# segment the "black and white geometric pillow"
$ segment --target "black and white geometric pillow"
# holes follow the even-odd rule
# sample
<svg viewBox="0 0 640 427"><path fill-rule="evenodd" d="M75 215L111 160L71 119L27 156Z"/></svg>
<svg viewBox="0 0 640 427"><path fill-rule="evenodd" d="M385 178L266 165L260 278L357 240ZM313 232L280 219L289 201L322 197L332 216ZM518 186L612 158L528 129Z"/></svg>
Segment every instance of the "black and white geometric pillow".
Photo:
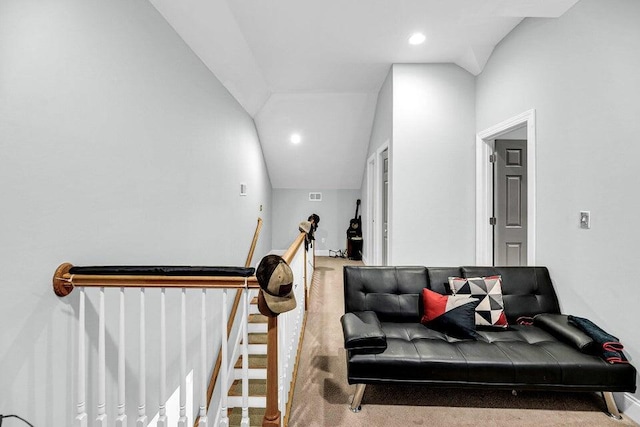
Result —
<svg viewBox="0 0 640 427"><path fill-rule="evenodd" d="M468 295L481 300L476 308L475 317L476 326L488 326L504 328L508 328L508 323L504 311L504 307L501 276L497 275L495 276L468 278L449 277L449 283L451 290L454 295Z"/></svg>

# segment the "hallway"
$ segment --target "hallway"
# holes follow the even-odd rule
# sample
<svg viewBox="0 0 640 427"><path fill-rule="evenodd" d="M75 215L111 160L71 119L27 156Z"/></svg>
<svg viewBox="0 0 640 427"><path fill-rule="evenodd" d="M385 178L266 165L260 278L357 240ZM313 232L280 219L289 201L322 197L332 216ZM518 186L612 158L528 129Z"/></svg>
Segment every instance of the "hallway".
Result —
<svg viewBox="0 0 640 427"><path fill-rule="evenodd" d="M289 422L290 427L317 426L335 426L351 424L357 415L350 412L347 404L352 387L346 383L346 366L344 358L343 339L340 318L344 313L343 282L342 273L344 265L363 265L362 261L352 261L344 258L316 257L316 269L310 293L306 324Z"/></svg>
<svg viewBox="0 0 640 427"><path fill-rule="evenodd" d="M370 385L365 389L361 413L352 413L347 406L355 387L346 383L346 366L340 317L344 314L343 281L342 271L344 265L362 265L361 261L352 261L340 258L317 257L315 275L310 295L306 326L289 422L289 427L330 426L366 427L371 426L449 426L453 425L532 426L634 426L638 425L626 417L621 421L612 420L604 414L604 400L598 395L590 393L565 393L521 392L515 397L507 390L490 390L443 389L414 386Z"/></svg>

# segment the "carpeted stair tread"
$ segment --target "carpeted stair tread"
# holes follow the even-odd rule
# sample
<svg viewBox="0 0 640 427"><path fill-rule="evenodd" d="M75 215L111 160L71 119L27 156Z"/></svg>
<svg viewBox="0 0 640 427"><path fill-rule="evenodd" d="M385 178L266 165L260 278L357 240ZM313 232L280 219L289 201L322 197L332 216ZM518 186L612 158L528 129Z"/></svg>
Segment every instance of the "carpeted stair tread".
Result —
<svg viewBox="0 0 640 427"><path fill-rule="evenodd" d="M267 355L249 355L249 369L266 369L267 365ZM239 369L242 368L242 357L240 357L234 366L234 367Z"/></svg>
<svg viewBox="0 0 640 427"><path fill-rule="evenodd" d="M261 333L250 333L252 334L248 334L248 338L249 344L267 344L267 334Z"/></svg>
<svg viewBox="0 0 640 427"><path fill-rule="evenodd" d="M261 426L264 416L265 412L265 408L249 408L249 418L250 426ZM242 408L232 408L229 412L229 427L241 426L240 425L242 418Z"/></svg>
<svg viewBox="0 0 640 427"><path fill-rule="evenodd" d="M262 379L249 379L249 396L266 397L266 380ZM229 396L242 396L242 380L235 380L229 390Z"/></svg>
<svg viewBox="0 0 640 427"><path fill-rule="evenodd" d="M251 314L250 313L248 322L251 323L268 323L268 318L265 316L261 314L255 313L257 314Z"/></svg>

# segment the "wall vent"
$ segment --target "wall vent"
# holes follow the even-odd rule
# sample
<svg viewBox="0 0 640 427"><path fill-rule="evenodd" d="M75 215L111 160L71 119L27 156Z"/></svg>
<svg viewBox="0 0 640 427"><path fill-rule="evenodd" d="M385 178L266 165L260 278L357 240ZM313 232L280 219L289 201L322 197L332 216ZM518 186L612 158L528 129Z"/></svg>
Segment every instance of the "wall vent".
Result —
<svg viewBox="0 0 640 427"><path fill-rule="evenodd" d="M246 196L247 194L247 185L245 183L241 183L240 186L240 196Z"/></svg>
<svg viewBox="0 0 640 427"><path fill-rule="evenodd" d="M309 193L309 201L322 201L322 193L320 192L313 192Z"/></svg>

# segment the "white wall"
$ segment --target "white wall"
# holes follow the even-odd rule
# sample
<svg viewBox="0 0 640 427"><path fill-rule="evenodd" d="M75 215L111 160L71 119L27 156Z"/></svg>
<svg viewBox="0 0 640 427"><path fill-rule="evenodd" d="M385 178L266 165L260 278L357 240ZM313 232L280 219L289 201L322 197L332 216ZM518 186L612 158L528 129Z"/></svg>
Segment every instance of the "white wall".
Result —
<svg viewBox="0 0 640 427"><path fill-rule="evenodd" d="M69 426L75 409L75 338L78 292L62 300L53 295L50 281L55 268L65 260L78 265L107 264L142 264L243 265L258 215L266 221L253 262L271 249L271 188L253 121L147 1L3 0L0 4L0 242L1 289L6 293L0 300L0 411L21 415L35 425ZM135 307L129 307L133 356L126 369L136 373L135 343L137 338ZM157 409L157 385L152 377L149 382L148 415ZM95 326L95 299L89 300L88 327ZM109 324L109 352L117 340L114 321ZM135 389L129 392L128 411L135 416ZM247 182L249 195L239 197L239 182ZM150 330L155 330L157 314L149 313ZM169 390L176 386L177 374L170 374ZM170 322L175 327L175 309L169 310ZM158 353L150 337L149 354ZM109 311L115 310L114 299L107 300ZM114 363L108 367L110 379L115 375ZM168 362L177 367L173 352ZM192 335L188 345L198 345ZM95 353L95 341L88 343Z"/></svg>
<svg viewBox="0 0 640 427"><path fill-rule="evenodd" d="M523 140L527 140L527 128L528 127L525 126L518 128L504 134L500 135L499 139Z"/></svg>
<svg viewBox="0 0 640 427"><path fill-rule="evenodd" d="M474 132L475 114L475 81L474 76L454 64L395 64L393 68L393 141L391 148L391 191L390 264L444 265L463 265L473 263L475 254L475 228L474 224L475 204L474 188L475 182Z"/></svg>
<svg viewBox="0 0 640 427"><path fill-rule="evenodd" d="M559 294L560 303L565 313L588 317L621 339L631 360L637 365L640 360L640 338L638 334L640 289L635 279L640 258L640 234L635 227L640 206L638 195L640 176L637 171L640 148L636 138L640 132L640 25L640 2L629 0L582 0L559 19L527 19L499 44L477 81L477 129L481 130L535 107L537 124L537 264L548 266ZM591 210L592 229L579 229L580 210ZM635 420L640 421L640 407L635 407Z"/></svg>
<svg viewBox="0 0 640 427"><path fill-rule="evenodd" d="M278 250L287 249L299 233L297 226L301 221L305 221L313 212L320 216L319 226L315 233L316 244L315 251L322 251L316 255L328 255L327 250L345 250L347 245L346 238L346 232L349 227L349 220L354 217L356 206L356 200L360 198L360 190L321 190L313 189L305 190L283 189L273 189L273 234L272 238L273 248ZM322 192L322 201L309 201L309 192ZM358 212L362 214L362 204Z"/></svg>

